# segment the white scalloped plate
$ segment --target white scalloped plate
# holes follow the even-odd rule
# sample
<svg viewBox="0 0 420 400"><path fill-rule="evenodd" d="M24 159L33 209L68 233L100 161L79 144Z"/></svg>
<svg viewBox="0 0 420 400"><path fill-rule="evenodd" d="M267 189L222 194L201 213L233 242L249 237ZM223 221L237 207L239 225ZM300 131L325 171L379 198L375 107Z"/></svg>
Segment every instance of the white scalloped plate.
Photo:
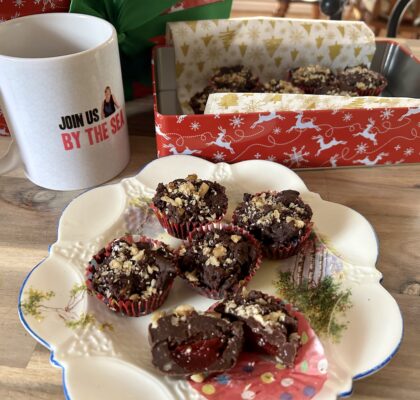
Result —
<svg viewBox="0 0 420 400"><path fill-rule="evenodd" d="M314 229L345 262L346 267L342 278L345 287L351 288L353 306L346 315L349 324L338 344L324 338L323 342L328 362L328 379L316 399L330 399L351 394L353 380L372 374L385 365L396 352L402 337L403 326L401 314L396 302L380 283L382 275L375 267L378 254L378 245L374 231L366 219L356 212L344 206L322 200L319 195L309 191L301 179L292 171L276 163L253 160L230 165L222 163L216 164L190 156L170 156L153 161L135 176L116 184L100 187L84 193L70 203L61 216L57 242L51 246L49 256L34 268L23 283L19 298L19 313L21 321L30 334L50 350L52 364L63 368L63 385L66 399L123 399L152 398L156 400L184 398L190 400L201 399L200 395L191 389L186 381L178 381L160 377L151 366L147 336L147 327L151 317L129 318L112 313L96 299L77 291L72 298L70 292L74 286L84 283L84 269L91 256L113 238L123 235L130 223L136 223L137 214L130 215L130 199L139 196L151 197L157 184L195 173L202 178L216 180L227 187L231 210L240 200L244 192L292 189L298 190L314 211ZM200 309L207 309L212 301L198 295L178 279L164 307L171 308L178 304L189 303ZM275 294L273 283L277 276L279 263L265 262L249 286ZM173 245L178 242L156 229L156 237ZM33 308L24 313L21 306L30 300ZM55 293L41 299L36 296L50 291Z"/></svg>

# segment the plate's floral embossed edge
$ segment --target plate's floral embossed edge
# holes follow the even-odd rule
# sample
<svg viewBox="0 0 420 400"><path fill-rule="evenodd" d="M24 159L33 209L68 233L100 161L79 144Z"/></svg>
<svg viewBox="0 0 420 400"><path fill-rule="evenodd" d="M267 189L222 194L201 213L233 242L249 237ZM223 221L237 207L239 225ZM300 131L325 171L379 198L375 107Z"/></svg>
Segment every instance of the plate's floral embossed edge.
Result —
<svg viewBox="0 0 420 400"><path fill-rule="evenodd" d="M49 349L51 353L50 360L53 365L61 368L62 370L63 388L66 399L70 399L65 374L65 368L55 357L55 352L50 344L31 329L30 324L26 321L21 308L21 300L28 281L29 281L33 272L38 268L52 255L51 250L52 246L50 246L48 256L34 267L26 277L20 289L19 295L18 312L21 322L25 328L36 340ZM370 369L352 377L353 381L366 377L376 372L388 363L397 352L402 340L402 333L399 342L393 351L382 362ZM138 176L145 167L143 167L138 174L130 178L126 178L113 186L122 186L126 195L128 195L127 187L123 185L128 181L138 178ZM340 397L346 397L351 395L353 390L351 386L350 390L335 394ZM222 169L224 173L223 175L226 174L226 167L231 168L230 165L225 164ZM378 284L387 294L388 292L380 284L380 278L378 275ZM213 174L218 173L220 167L218 164L215 170L213 170ZM165 158L180 158L180 156L171 156ZM64 209L59 222L64 215L66 209ZM296 175L297 180L302 182L300 178ZM377 243L376 234L372 228ZM198 158L189 156L189 158L197 159ZM201 163L205 160L199 159L200 163ZM249 162L241 162L240 164L245 164ZM150 164L160 161L156 160ZM381 274L376 270L379 276ZM402 316L400 312L401 321L402 320ZM210 162L206 163L215 165ZM129 185L131 190L132 186L133 185ZM280 166L285 169L287 168Z"/></svg>

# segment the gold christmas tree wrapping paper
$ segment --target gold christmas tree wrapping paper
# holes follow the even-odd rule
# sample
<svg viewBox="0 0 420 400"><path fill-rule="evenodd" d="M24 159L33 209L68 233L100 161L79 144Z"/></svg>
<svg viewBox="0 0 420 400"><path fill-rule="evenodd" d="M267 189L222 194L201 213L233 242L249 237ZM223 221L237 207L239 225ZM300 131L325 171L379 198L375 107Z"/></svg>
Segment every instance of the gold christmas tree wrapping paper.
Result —
<svg viewBox="0 0 420 400"><path fill-rule="evenodd" d="M412 107L420 107L420 99L404 98L360 97L321 95L289 94L267 93L214 93L209 96L204 114L216 114L237 113L260 112L289 111L308 110L325 110L362 108L367 109L371 108Z"/></svg>
<svg viewBox="0 0 420 400"><path fill-rule="evenodd" d="M206 86L210 77L217 68L241 64L249 68L264 82L272 78L285 79L289 69L310 64L318 64L330 67L334 70L360 64L370 65L375 49L375 38L373 33L363 22L345 21L323 21L319 20L259 18L197 21L169 23L167 30L167 43L174 45L175 53L178 96L183 112L187 114L193 113L188 103L191 97Z"/></svg>

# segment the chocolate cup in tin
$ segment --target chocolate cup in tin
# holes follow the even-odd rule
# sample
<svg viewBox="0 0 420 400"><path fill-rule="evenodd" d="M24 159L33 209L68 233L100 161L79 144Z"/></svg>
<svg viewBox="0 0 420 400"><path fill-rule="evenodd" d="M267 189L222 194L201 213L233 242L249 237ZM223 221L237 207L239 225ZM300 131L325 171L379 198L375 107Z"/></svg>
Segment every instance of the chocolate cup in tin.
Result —
<svg viewBox="0 0 420 400"><path fill-rule="evenodd" d="M356 88L355 89L357 92L359 96L379 96L386 87L387 86L387 82L384 82L382 85L376 88L367 89L363 90Z"/></svg>
<svg viewBox="0 0 420 400"><path fill-rule="evenodd" d="M199 232L209 232L218 229L245 237L257 251L257 256L254 262L249 267L249 274L244 277L228 290L216 290L201 286L199 282L192 282L183 276L182 270L180 273L180 277L185 280L188 284L200 294L211 299L219 300L224 298L237 292L247 285L261 265L262 259L262 253L260 243L247 231L239 226L224 224L219 222L215 222L197 228L193 231L189 233L187 240L186 247L191 246L194 240L194 236Z"/></svg>
<svg viewBox="0 0 420 400"><path fill-rule="evenodd" d="M140 298L135 300L125 299L120 299L113 296L108 298L107 298L96 290L95 289L91 278L95 268L91 260L88 265L85 272L86 278L85 282L89 293L95 296L107 306L110 310L132 317L137 317L149 314L159 308L167 298L176 276L166 282L161 293L153 294L146 298ZM128 235L121 238L131 244L138 242L158 244L163 247L163 243L143 236L141 236L135 241L131 235ZM109 255L112 242L110 242L105 248L92 257L99 265L107 255Z"/></svg>
<svg viewBox="0 0 420 400"><path fill-rule="evenodd" d="M300 89L305 93L303 94L314 94L317 88L318 87L312 86L307 86L293 82L293 70L289 70L288 72L288 76L287 80L294 86Z"/></svg>

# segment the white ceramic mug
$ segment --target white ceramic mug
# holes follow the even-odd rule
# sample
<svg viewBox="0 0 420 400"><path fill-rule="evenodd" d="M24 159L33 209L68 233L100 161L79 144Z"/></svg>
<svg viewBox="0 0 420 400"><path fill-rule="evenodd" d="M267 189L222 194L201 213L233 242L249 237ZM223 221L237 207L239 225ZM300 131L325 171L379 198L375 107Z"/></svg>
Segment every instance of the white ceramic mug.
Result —
<svg viewBox="0 0 420 400"><path fill-rule="evenodd" d="M0 174L12 170L22 159L27 177L36 184L49 189L64 190L82 189L102 183L114 177L123 170L129 160L129 146L117 36L114 27L106 21L92 16L61 13L28 16L0 23L0 105L14 140L7 154L0 161Z"/></svg>

